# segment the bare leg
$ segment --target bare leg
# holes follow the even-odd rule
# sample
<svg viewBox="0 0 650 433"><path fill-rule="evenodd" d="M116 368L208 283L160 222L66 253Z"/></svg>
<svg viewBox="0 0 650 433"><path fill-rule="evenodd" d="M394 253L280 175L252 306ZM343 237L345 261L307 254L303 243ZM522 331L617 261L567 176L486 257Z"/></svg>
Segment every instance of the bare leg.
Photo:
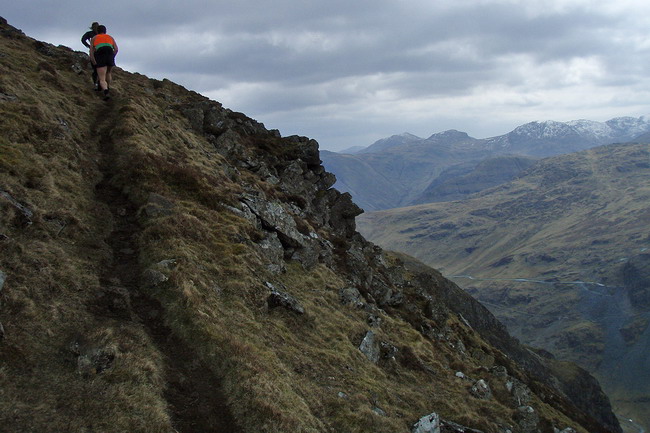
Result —
<svg viewBox="0 0 650 433"><path fill-rule="evenodd" d="M110 86L112 79L112 73L111 75L112 67L110 66L107 67L106 76L106 80L105 78L107 88L110 88Z"/></svg>
<svg viewBox="0 0 650 433"><path fill-rule="evenodd" d="M98 67L97 70L99 84L101 89L104 90L108 89L107 76L107 69L109 69L106 66L102 67Z"/></svg>

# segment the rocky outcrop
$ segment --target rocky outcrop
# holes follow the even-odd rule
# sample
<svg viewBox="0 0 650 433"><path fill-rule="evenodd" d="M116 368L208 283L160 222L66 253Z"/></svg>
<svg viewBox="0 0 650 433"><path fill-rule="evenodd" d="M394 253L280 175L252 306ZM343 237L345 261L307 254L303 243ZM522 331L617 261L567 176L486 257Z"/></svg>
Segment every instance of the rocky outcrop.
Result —
<svg viewBox="0 0 650 433"><path fill-rule="evenodd" d="M16 431L266 431L273 432L371 431L380 432L407 431L422 414L435 410L441 394L450 399L444 410L450 421L432 415L418 423L422 431L460 432L503 431L501 424L516 425L514 415L525 398L525 387L513 385L511 393L503 391L505 381L517 378L548 405L539 420L547 425L562 411L584 429L603 431L604 427L578 410L556 387L543 383L514 360L539 367L478 304L430 269L416 269L365 240L356 230L355 218L361 211L350 196L331 188L335 178L321 166L317 142L301 136L282 137L254 120L164 80L157 81L121 72L123 99L104 104L78 79L80 57L63 48L26 41L28 49L0 39L3 49L30 66L8 79L2 76L2 92L20 95L2 106L21 107L13 113L28 124L15 133L16 160L35 171L27 177L0 169L0 183L12 194L0 198L3 239L0 268L12 278L2 290L1 318L8 330L0 345L2 369L13 373L0 376L13 401L0 405L0 413ZM34 97L35 89L52 91L42 112L20 100ZM64 122L48 116L63 106L74 112ZM32 224L21 224L26 204L33 213ZM74 394L75 406L60 405L60 396ZM57 220L76 225L77 230L63 230ZM30 128L34 115L38 123L53 127ZM458 369L476 377L454 377ZM49 181L62 171L65 182ZM462 420L476 424L468 427L453 423ZM453 401L463 402L462 410L454 408Z"/></svg>
<svg viewBox="0 0 650 433"><path fill-rule="evenodd" d="M274 309L280 307L292 312L296 313L300 315L305 314L305 309L295 297L285 292L278 290L273 284L266 282L267 286L271 291L271 292L267 299L267 304L270 309Z"/></svg>

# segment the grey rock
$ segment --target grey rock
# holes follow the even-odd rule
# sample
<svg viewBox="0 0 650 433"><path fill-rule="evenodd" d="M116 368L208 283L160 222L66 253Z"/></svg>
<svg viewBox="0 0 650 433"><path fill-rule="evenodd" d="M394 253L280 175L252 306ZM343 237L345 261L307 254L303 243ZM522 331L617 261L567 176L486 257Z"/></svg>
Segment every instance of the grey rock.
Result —
<svg viewBox="0 0 650 433"><path fill-rule="evenodd" d="M381 341L380 344L380 351L381 359L389 360L395 361L399 350L397 347L390 343Z"/></svg>
<svg viewBox="0 0 650 433"><path fill-rule="evenodd" d="M370 313L367 318L367 322L369 326L376 328L381 326L382 320L380 316L376 314Z"/></svg>
<svg viewBox="0 0 650 433"><path fill-rule="evenodd" d="M339 297L341 304L346 305L351 305L357 308L363 308L365 304L362 296L358 289L354 287L344 287L339 290Z"/></svg>
<svg viewBox="0 0 650 433"><path fill-rule="evenodd" d="M425 317L433 321L438 324L442 324L446 322L448 317L449 313L448 309L442 303L434 301L433 299L429 299L426 304L424 311Z"/></svg>
<svg viewBox="0 0 650 433"><path fill-rule="evenodd" d="M75 73L79 75L83 73L84 69L81 65L77 63L73 63L71 66L71 68Z"/></svg>
<svg viewBox="0 0 650 433"><path fill-rule="evenodd" d="M348 192L337 196L331 206L329 222L334 231L347 237L351 237L356 230L355 217L363 213L363 210L352 201L352 197Z"/></svg>
<svg viewBox="0 0 650 433"><path fill-rule="evenodd" d="M175 268L177 264L177 260L175 259L166 259L157 263L157 266L164 269L171 269Z"/></svg>
<svg viewBox="0 0 650 433"><path fill-rule="evenodd" d="M510 378L506 383L506 387L508 391L512 394L513 400L516 407L527 406L531 402L532 396L532 392L529 387L522 382L515 378Z"/></svg>
<svg viewBox="0 0 650 433"><path fill-rule="evenodd" d="M77 338L69 345L69 349L75 357L77 373L85 377L90 377L94 375L99 374L112 367L115 357L114 352L110 349L94 346L88 343L81 338Z"/></svg>
<svg viewBox="0 0 650 433"><path fill-rule="evenodd" d="M530 406L523 406L518 408L514 418L517 422L522 432L523 433L539 433L538 423L539 425L539 417L534 409Z"/></svg>
<svg viewBox="0 0 650 433"><path fill-rule="evenodd" d="M297 248L306 246L307 238L298 231L296 223L294 219L284 208L280 202L272 202L262 198L254 196L250 194L243 195L242 201L250 210L254 214L259 218L264 228L268 230L272 230L276 232L284 247Z"/></svg>
<svg viewBox="0 0 650 433"><path fill-rule="evenodd" d="M141 280L144 287L155 287L167 281L168 277L161 272L151 268L144 271L141 276Z"/></svg>
<svg viewBox="0 0 650 433"><path fill-rule="evenodd" d="M15 208L20 212L22 219L22 224L26 226L31 225L33 216L33 211L28 208L20 203L13 197L7 192L3 190L0 190L0 198L4 198L6 200Z"/></svg>
<svg viewBox="0 0 650 433"><path fill-rule="evenodd" d="M466 427L456 423L444 420L441 420L441 433L483 433L482 431Z"/></svg>
<svg viewBox="0 0 650 433"><path fill-rule="evenodd" d="M476 381L470 390L471 394L480 399L487 400L492 399L492 392L488 384L482 379Z"/></svg>
<svg viewBox="0 0 650 433"><path fill-rule="evenodd" d="M265 238L257 244L258 250L263 259L267 262L267 269L274 273L281 273L285 270L284 257L284 249L278 237L277 233L273 232L267 232Z"/></svg>
<svg viewBox="0 0 650 433"><path fill-rule="evenodd" d="M434 412L428 415L424 416L413 425L411 429L411 433L441 433L441 427L440 418L438 414Z"/></svg>
<svg viewBox="0 0 650 433"><path fill-rule="evenodd" d="M0 325L0 340L4 339L5 335L5 330L1 322Z"/></svg>
<svg viewBox="0 0 650 433"><path fill-rule="evenodd" d="M458 316L462 323L464 323L468 328L472 329L472 327L470 323L465 318L461 313L458 313Z"/></svg>
<svg viewBox="0 0 650 433"><path fill-rule="evenodd" d="M304 244L303 248L298 248L294 250L293 254L291 254L291 259L300 262L305 269L311 269L319 263L320 257L320 247L318 243L314 242L309 242Z"/></svg>
<svg viewBox="0 0 650 433"><path fill-rule="evenodd" d="M6 280L6 274L2 271L0 271L0 291L2 291L4 285Z"/></svg>
<svg viewBox="0 0 650 433"><path fill-rule="evenodd" d="M380 347L378 342L377 342L375 333L372 331L368 331L364 337L359 347L359 349L366 357L370 361L377 364L380 358Z"/></svg>
<svg viewBox="0 0 650 433"><path fill-rule="evenodd" d="M374 413L380 416L387 416L386 412L380 408L379 407L375 407L372 409Z"/></svg>
<svg viewBox="0 0 650 433"><path fill-rule="evenodd" d="M404 294L400 291L392 291L392 293L388 300L386 301L386 305L388 305L394 307L398 307L404 304L405 299Z"/></svg>
<svg viewBox="0 0 650 433"><path fill-rule="evenodd" d="M9 94L4 93L0 92L0 101L3 102L14 101L18 99L15 95Z"/></svg>
<svg viewBox="0 0 650 433"><path fill-rule="evenodd" d="M305 313L305 310L295 297L286 293L277 290L273 288L271 293L267 299L267 304L270 309L281 307L301 315ZM267 283L267 286L274 287L269 283Z"/></svg>

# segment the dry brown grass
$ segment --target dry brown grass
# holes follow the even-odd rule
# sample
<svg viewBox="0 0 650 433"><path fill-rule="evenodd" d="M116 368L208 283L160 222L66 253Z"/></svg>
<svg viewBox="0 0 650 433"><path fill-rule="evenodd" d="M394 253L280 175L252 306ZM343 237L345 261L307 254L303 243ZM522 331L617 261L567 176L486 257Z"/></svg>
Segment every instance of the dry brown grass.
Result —
<svg viewBox="0 0 650 433"><path fill-rule="evenodd" d="M115 255L105 241L115 226L107 205L95 196L95 185L107 174L111 185L124 192L137 207L143 207L152 191L175 203L170 214L151 217L139 213L137 269L156 268L169 278L155 287L141 287L133 296L160 303L161 322L209 372L205 376L224 392L230 410L242 431L287 432L406 432L417 419L433 410L450 420L495 433L512 418L512 410L502 398L487 402L469 396L469 383L453 376L457 369L494 381L482 361L459 351L448 341L426 338L399 315L382 312L378 337L409 354L406 362L386 360L372 365L357 348L368 327L366 311L340 305L338 290L349 284L345 275L321 264L308 271L296 263L287 263L287 272L277 276L267 271L255 245L264 235L251 223L228 210L245 188L255 188L270 197L284 198L298 204L306 198L292 197L217 153L208 140L192 131L178 108L201 98L178 86L118 70L115 75L115 100L106 105L90 89L87 71L79 77L70 69L71 52L58 48L56 61L33 51L33 41L0 39L5 56L0 56L0 92L17 95L17 101L0 103L0 187L35 212L32 224L24 227L14 207L0 198L0 269L7 274L0 315L7 336L0 343L0 415L14 431L123 432L171 432L173 414L165 397L167 358L173 355L152 336L144 318L120 319L97 311L97 298L106 284L106 270ZM242 138L242 156L268 151L267 160L278 163L296 149L272 137ZM268 281L297 297L307 312L301 317L282 309L267 309ZM455 341L461 338L468 349L479 348L499 359L505 359L450 314L447 324ZM79 353L98 351L112 359L110 366L102 371L79 368ZM296 217L296 223L304 232L313 230L313 223ZM556 411L538 402L549 418L560 417ZM173 258L176 265L165 269L157 263ZM98 163L103 161L111 167L102 174ZM419 366L421 361L435 371L434 375ZM347 245L340 239L339 252ZM70 349L78 341L81 349Z"/></svg>

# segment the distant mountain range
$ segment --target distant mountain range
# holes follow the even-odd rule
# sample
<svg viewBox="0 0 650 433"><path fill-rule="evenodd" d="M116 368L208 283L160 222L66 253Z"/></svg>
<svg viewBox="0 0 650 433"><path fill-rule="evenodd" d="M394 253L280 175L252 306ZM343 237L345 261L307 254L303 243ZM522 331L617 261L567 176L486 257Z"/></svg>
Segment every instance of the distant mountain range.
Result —
<svg viewBox="0 0 650 433"><path fill-rule="evenodd" d="M459 201L434 203L368 213L357 218L359 229L365 237L381 246L409 254L442 271L487 306L525 343L544 348L564 359L576 361L598 376L619 412L650 426L650 267L650 144L633 143L605 145L571 154L545 158L521 172L517 178Z"/></svg>
<svg viewBox="0 0 650 433"><path fill-rule="evenodd" d="M537 158L575 152L604 144L634 141L650 133L650 118L643 116L638 118L621 117L602 122L579 120L568 122L545 121L527 123L504 135L485 139L476 139L463 132L450 130L434 134L427 138L422 138L406 133L382 139L363 149L354 148L349 154L321 151L321 157L326 168L337 176L336 188L352 194L356 203L367 211L378 210L436 201L455 200L515 178L521 170L526 168ZM506 155L526 158L502 158Z"/></svg>

